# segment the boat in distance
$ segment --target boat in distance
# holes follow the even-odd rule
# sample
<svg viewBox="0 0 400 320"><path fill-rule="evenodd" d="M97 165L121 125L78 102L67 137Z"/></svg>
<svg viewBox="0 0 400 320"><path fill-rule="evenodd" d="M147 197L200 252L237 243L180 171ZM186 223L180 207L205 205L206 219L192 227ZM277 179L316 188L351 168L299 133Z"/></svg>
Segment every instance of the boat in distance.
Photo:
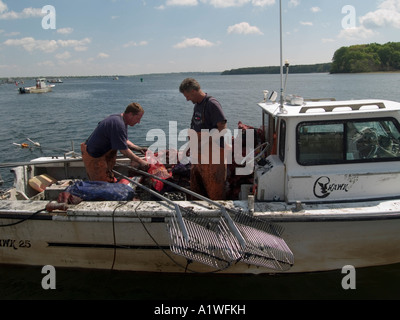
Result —
<svg viewBox="0 0 400 320"><path fill-rule="evenodd" d="M27 87L19 87L18 89L19 93L23 94L28 93L42 93L51 92L53 87L56 85L52 84L48 85L46 82L46 78L39 78L37 79L36 80L36 84L35 86Z"/></svg>
<svg viewBox="0 0 400 320"><path fill-rule="evenodd" d="M228 164L230 192L227 199L211 200L190 191L187 186L187 166L164 164L170 175L167 179L130 167L128 159L119 158L114 172L121 183L107 185L123 185L129 192L131 198L87 199L71 191L88 183L84 166L79 154L71 153L63 157L40 158L24 163L2 163L0 168L12 168L15 178L13 187L3 192L0 202L0 261L4 264L11 264L156 272L179 272L264 273L293 273L335 270L350 265L356 268L400 263L400 165L400 103L386 100L360 100L338 101L332 99L307 101L297 96L287 96L282 104L274 101L277 95L264 93L264 100L258 104L263 122L255 129L241 127L243 135L254 135L257 145L250 152L254 157L252 173L236 177L233 173L240 163ZM155 180L163 183L163 189L155 190Z"/></svg>

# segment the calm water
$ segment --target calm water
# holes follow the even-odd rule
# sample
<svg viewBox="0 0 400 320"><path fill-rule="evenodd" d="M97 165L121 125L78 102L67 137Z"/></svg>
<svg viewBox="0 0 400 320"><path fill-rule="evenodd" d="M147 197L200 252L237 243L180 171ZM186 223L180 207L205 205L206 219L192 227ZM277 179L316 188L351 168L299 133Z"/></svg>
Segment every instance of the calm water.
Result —
<svg viewBox="0 0 400 320"><path fill-rule="evenodd" d="M140 124L128 130L130 139L137 144L150 145L154 141L145 141L148 130L159 128L168 133L169 121L177 121L179 131L185 128L190 124L192 106L178 91L179 83L189 74L145 75L142 83L139 77L120 77L118 81L111 78L65 78L63 84L57 84L52 93L19 95L14 84L0 85L0 162L26 161L39 156L53 156L70 150L73 142L75 151L79 151L79 145L92 131L98 122L109 114L122 112L130 102L137 101L145 108L145 114ZM253 276L177 275L157 275L107 271L57 270L57 290L45 290L41 289L41 268L12 267L6 266L0 267L0 290L2 299L239 299L400 299L400 265L357 270L357 290L343 290L340 283L344 275L339 271L303 275ZM373 74L341 75L317 74L290 75L286 92L301 95L306 98L329 97L340 99L379 98L400 101L400 73L387 74ZM249 125L260 126L260 112L256 103L263 99L263 89L280 91L280 75L226 76L201 74L195 75L206 92L216 97L221 103L228 119L228 127L232 130L236 128L239 120ZM42 148L22 149L12 144L27 142L27 137L40 143ZM7 169L0 169L6 187L12 184L12 178ZM33 80L27 80L25 86L33 85Z"/></svg>

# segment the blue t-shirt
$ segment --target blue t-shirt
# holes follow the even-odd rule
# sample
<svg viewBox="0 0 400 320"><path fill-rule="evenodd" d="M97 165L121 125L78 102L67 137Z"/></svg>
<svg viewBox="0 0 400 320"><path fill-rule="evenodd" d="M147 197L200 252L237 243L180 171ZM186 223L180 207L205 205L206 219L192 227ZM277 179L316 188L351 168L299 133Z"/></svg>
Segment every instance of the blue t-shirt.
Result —
<svg viewBox="0 0 400 320"><path fill-rule="evenodd" d="M121 114L115 114L109 116L100 122L96 128L86 142L87 146L87 151L91 156L96 158L102 156L107 152L111 150L124 150L128 148L127 142L128 138L127 130L127 126L124 122Z"/></svg>

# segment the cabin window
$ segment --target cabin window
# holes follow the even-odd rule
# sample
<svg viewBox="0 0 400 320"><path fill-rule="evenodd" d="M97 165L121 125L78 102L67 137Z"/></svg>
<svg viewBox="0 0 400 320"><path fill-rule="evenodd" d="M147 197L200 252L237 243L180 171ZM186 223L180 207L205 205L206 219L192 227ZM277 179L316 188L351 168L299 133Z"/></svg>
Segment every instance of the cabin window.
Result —
<svg viewBox="0 0 400 320"><path fill-rule="evenodd" d="M298 163L302 165L315 165L332 164L356 162L389 161L400 160L400 126L396 119L390 118L379 119L359 120L346 120L334 122L303 122L298 125L296 141L297 145L296 151Z"/></svg>

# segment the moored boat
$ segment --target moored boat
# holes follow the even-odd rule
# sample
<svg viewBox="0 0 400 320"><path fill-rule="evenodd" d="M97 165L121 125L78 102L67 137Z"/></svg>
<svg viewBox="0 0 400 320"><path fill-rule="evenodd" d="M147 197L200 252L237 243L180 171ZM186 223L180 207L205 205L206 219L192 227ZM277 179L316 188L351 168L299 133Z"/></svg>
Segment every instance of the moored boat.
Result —
<svg viewBox="0 0 400 320"><path fill-rule="evenodd" d="M56 85L48 85L45 78L39 78L37 79L36 80L36 84L35 86L27 87L19 87L18 91L22 94L27 93L44 93L52 91L52 88Z"/></svg>
<svg viewBox="0 0 400 320"><path fill-rule="evenodd" d="M382 100L328 101L304 101L299 105L293 105L291 100L283 104L266 99L259 104L262 117L260 145L255 149L254 166L245 183L239 183L240 193L228 200L214 201L200 197L194 201L181 194L186 193L192 196L173 167L168 169L173 173L171 179L164 180L164 189L160 191L153 190L155 176L129 167L127 159L120 159L115 170L120 179L128 180L135 191L134 199L100 200L60 201L60 195L65 193L71 185L87 179L84 166L79 156L59 159L39 158L26 163L2 164L2 167L13 167L15 178L14 188L3 194L0 204L1 239L0 254L2 263L125 270L160 272L183 272L187 271L237 273L306 272L339 269L349 264L355 268L400 263L400 188L398 183L400 154L400 103ZM40 176L44 182L46 175L52 179L41 189L32 182ZM193 247L193 240L199 241L201 247ZM221 244L215 247L214 238L219 239ZM255 134L250 128L244 134ZM205 235L199 235L208 224ZM186 231L190 240L183 238Z"/></svg>
<svg viewBox="0 0 400 320"><path fill-rule="evenodd" d="M114 171L120 183L104 184L91 189L81 157L73 153L68 156L36 159L29 162L0 164L0 168L11 168L14 173L14 187L2 193L0 203L0 263L78 268L107 269L154 272L204 272L239 273L310 272L340 269L349 265L357 268L400 263L400 187L399 183L400 139L400 103L386 100L366 100L336 101L332 99L314 99L310 101L296 95L284 95L281 78L281 100L276 103L277 93L264 91L264 101L259 103L262 122L251 127L241 125L233 147L243 144L245 156L229 165L231 192L229 198L212 201L187 189L187 166L164 164L171 174L164 178L130 167L128 159L119 158ZM246 173L237 174L245 163ZM247 143L248 139L256 143L250 147Z"/></svg>
<svg viewBox="0 0 400 320"><path fill-rule="evenodd" d="M46 81L49 83L63 83L63 81L59 78L55 79L50 79Z"/></svg>

